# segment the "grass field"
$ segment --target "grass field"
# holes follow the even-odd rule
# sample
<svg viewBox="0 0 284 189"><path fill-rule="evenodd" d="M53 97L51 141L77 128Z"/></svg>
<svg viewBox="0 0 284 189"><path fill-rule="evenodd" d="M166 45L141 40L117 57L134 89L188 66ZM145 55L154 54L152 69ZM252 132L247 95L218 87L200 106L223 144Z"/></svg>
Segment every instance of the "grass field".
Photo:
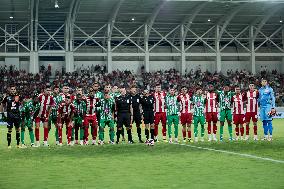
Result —
<svg viewBox="0 0 284 189"><path fill-rule="evenodd" d="M284 188L284 120L274 120L274 139L272 142L262 141L255 142L249 141L228 142L225 136L226 141L222 143L214 143L202 142L188 144L189 146L182 145L166 144L161 142L152 147L146 146L142 144L123 144L117 145L60 147L54 146L54 141L53 130L49 140L52 147L46 148L35 148L19 149L15 148L15 137L13 131L13 148L8 150L6 146L6 127L0 127L0 189L10 189L19 188L23 189L60 188L104 188L121 188L126 189L130 188L134 189L145 188L174 188L178 189L185 188L246 188L265 189L269 188L273 189ZM269 159L256 159L256 157L269 158L276 160L280 160L280 162L274 162ZM259 125L259 133L262 137L263 130ZM239 153L253 155L249 157L239 155ZM234 154L222 153L225 151L236 152ZM211 151L207 148L214 149L223 151ZM28 134L25 141L29 141ZM227 130L225 132L227 136Z"/></svg>

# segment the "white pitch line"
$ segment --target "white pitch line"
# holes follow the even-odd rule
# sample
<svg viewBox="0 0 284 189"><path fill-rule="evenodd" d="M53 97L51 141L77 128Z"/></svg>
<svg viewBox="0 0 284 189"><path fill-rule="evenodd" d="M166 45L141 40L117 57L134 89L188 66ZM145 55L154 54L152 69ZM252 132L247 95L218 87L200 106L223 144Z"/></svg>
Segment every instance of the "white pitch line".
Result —
<svg viewBox="0 0 284 189"><path fill-rule="evenodd" d="M248 154L234 152L222 150L218 150L213 148L209 148L197 146L184 144L175 144L178 145L185 146L198 149L211 151L223 153L229 154L236 155L249 158L253 159L257 159L267 161L278 163L284 164L284 161L282 160L277 160L269 158L262 157Z"/></svg>

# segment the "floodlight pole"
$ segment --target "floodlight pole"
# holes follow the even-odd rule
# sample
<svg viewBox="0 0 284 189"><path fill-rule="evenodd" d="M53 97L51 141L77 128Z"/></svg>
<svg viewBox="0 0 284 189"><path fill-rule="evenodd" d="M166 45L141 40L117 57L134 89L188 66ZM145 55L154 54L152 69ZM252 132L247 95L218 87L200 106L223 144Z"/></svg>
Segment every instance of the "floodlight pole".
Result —
<svg viewBox="0 0 284 189"><path fill-rule="evenodd" d="M249 41L250 49L250 58L251 70L252 74L255 74L256 72L256 63L255 54L255 50L254 41L255 43L254 36L254 26L251 25L249 29L249 35L250 39L249 37L250 43Z"/></svg>
<svg viewBox="0 0 284 189"><path fill-rule="evenodd" d="M217 73L220 73L221 71L221 59L220 44L220 26L218 25L216 25L216 30L215 43L216 59L216 69Z"/></svg>
<svg viewBox="0 0 284 189"><path fill-rule="evenodd" d="M30 57L29 72L35 74L39 72L39 58L37 41L38 39L37 33L38 25L38 12L39 0L31 0L31 12L30 17L31 15L30 21L31 21L30 25L31 31L31 41L29 57ZM34 13L34 9L36 9L35 12L35 16ZM33 29L36 32L34 33L33 34ZM35 24L34 22L35 20ZM35 37L34 35L35 33Z"/></svg>
<svg viewBox="0 0 284 189"><path fill-rule="evenodd" d="M111 42L112 28L111 23L108 23L107 30L108 34L107 43L107 72L110 73L112 72L112 53Z"/></svg>
<svg viewBox="0 0 284 189"><path fill-rule="evenodd" d="M180 34L181 40L180 38L181 42L180 40L181 56L180 68L180 72L183 76L185 74L186 64L186 57L185 52L184 39L185 41L184 32L184 26L183 23L180 27L181 36Z"/></svg>
<svg viewBox="0 0 284 189"><path fill-rule="evenodd" d="M150 71L150 67L149 56L150 58L149 51L149 45L147 37L148 35L148 26L146 23L144 26L145 33L144 31L144 39L145 55L145 61L144 59L145 63L144 61L145 65L145 72L149 72Z"/></svg>

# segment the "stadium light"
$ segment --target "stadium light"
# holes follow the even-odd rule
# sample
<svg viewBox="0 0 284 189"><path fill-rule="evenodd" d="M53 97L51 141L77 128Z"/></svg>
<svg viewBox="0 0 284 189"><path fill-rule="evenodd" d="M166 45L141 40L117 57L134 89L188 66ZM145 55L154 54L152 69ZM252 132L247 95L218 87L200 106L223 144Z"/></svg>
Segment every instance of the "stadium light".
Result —
<svg viewBox="0 0 284 189"><path fill-rule="evenodd" d="M135 18L134 17L130 20L135 21Z"/></svg>
<svg viewBox="0 0 284 189"><path fill-rule="evenodd" d="M55 8L59 8L58 1L59 0L55 0Z"/></svg>
<svg viewBox="0 0 284 189"><path fill-rule="evenodd" d="M208 18L208 22L211 22L211 20L212 19Z"/></svg>
<svg viewBox="0 0 284 189"><path fill-rule="evenodd" d="M11 16L8 18L12 19L15 17Z"/></svg>

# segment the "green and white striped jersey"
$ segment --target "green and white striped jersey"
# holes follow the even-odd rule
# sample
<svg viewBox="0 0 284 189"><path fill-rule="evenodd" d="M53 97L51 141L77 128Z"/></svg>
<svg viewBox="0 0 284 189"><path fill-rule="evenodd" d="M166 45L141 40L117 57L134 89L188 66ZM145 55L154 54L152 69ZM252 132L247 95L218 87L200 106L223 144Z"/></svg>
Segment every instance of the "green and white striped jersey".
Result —
<svg viewBox="0 0 284 189"><path fill-rule="evenodd" d="M114 98L111 98L107 99L104 98L100 100L101 104L101 109L100 118L106 120L111 120L113 119L113 115L115 107L115 102Z"/></svg>
<svg viewBox="0 0 284 189"><path fill-rule="evenodd" d="M86 102L85 100L81 100L75 99L73 102L74 107L75 111L74 116L75 118L82 117L86 114L87 108Z"/></svg>
<svg viewBox="0 0 284 189"><path fill-rule="evenodd" d="M194 95L191 100L194 106L192 107L194 107L194 111L193 115L196 116L204 116L204 112L205 108L206 100L202 95Z"/></svg>
<svg viewBox="0 0 284 189"><path fill-rule="evenodd" d="M57 113L59 113L57 111L60 103L63 101L63 97L60 95L58 95L54 96L56 95L52 95L54 100L55 105L52 107L51 114L52 117L57 117Z"/></svg>
<svg viewBox="0 0 284 189"><path fill-rule="evenodd" d="M226 93L223 91L218 91L217 95L218 94L219 103L220 111L225 110L231 109L232 107L232 97L234 96L234 92L230 91Z"/></svg>
<svg viewBox="0 0 284 189"><path fill-rule="evenodd" d="M179 105L178 98L176 95L172 96L168 94L166 97L166 105L167 115L177 115L179 113L180 109Z"/></svg>

